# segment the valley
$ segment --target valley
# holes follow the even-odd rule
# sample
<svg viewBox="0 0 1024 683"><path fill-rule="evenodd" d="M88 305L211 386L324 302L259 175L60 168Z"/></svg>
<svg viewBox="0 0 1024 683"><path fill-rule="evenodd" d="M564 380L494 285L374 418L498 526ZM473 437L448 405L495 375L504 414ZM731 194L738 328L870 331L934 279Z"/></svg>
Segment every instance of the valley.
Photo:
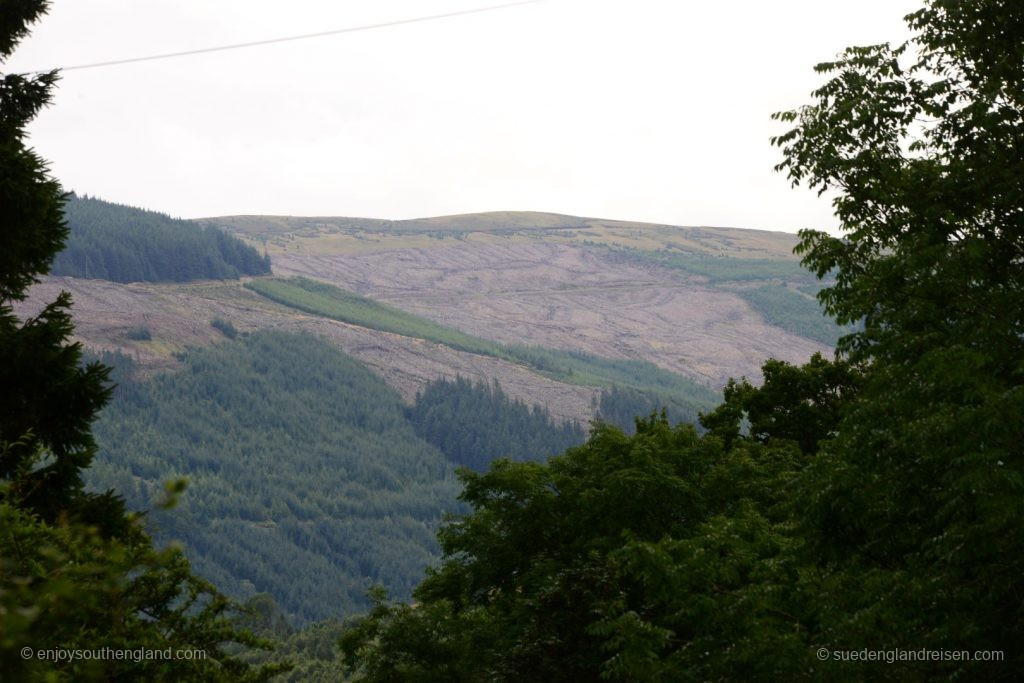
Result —
<svg viewBox="0 0 1024 683"><path fill-rule="evenodd" d="M770 357L798 363L829 346L769 323L742 295L742 291L771 281L794 287L814 282L789 253L796 240L791 234L720 228L690 228L636 224L529 213L506 212L394 222L362 219L311 219L264 217L203 219L244 239L271 255L275 277L299 275L326 282L470 334L501 343L532 345L577 351L608 358L644 360L717 391L729 377L758 377L761 362ZM50 276L35 288L20 313L66 289L74 295L78 338L90 349L122 350L135 358L142 373L151 373L178 367L175 355L188 347L214 344L223 336L208 324L214 316L229 320L241 331L272 329L305 330L324 337L372 368L407 400L434 378L497 379L512 397L544 406L561 419L592 419L596 388L556 382L518 364L307 314L269 301L242 287L240 282L125 283ZM777 262L793 268L795 280L709 281L709 277L634 257L624 249L651 253L682 250L712 259L711 263ZM151 340L131 340L124 333L141 326L151 330ZM812 312L817 303L806 297Z"/></svg>
<svg viewBox="0 0 1024 683"><path fill-rule="evenodd" d="M428 11L374 3L265 3L119 3L122 7L26 0L0 11L0 608L0 681L206 681L219 683L868 680L1017 680L1023 661L1024 489L1024 2L927 0L888 17L890 6L736 8L714 3L587 4L522 2ZM511 206L613 216L506 210L436 215Z"/></svg>
<svg viewBox="0 0 1024 683"><path fill-rule="evenodd" d="M15 311L29 317L64 290L72 294L76 341L114 367L119 390L94 427L100 448L86 481L93 490L117 489L134 510L151 510L166 482L185 477L190 483L181 509L152 512L148 521L158 542L182 541L198 572L238 599L268 594L289 622L298 625L364 611L370 585L384 585L405 600L440 550L431 536L445 514L458 509L455 467L468 465L481 472L496 457L538 461L582 442L596 419L632 432L635 417L665 408L671 421L692 423L720 402L720 389L731 376L759 381L761 364L769 357L800 364L817 352L827 352L838 328L822 316L812 296L816 281L791 256L794 235L722 228L689 228L512 212L398 221L345 218L230 217L183 221L90 198L71 203L72 247L62 256L63 272L152 273L154 281L124 281L45 275ZM179 273L205 273L235 272L226 279L176 278ZM296 572L311 577L298 592L288 579ZM273 274L258 274L268 260Z"/></svg>

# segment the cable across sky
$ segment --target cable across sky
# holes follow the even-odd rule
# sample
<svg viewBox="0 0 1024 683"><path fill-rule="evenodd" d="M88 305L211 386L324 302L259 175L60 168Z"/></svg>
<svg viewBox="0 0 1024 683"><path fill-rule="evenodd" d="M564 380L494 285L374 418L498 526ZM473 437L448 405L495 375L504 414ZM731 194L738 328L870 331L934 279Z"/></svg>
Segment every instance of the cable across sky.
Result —
<svg viewBox="0 0 1024 683"><path fill-rule="evenodd" d="M520 1L484 7L379 23L350 27L327 31L203 48L84 64L29 71L24 74L36 74L58 69L63 72L113 66L140 62L173 58L275 44L370 30L430 21L492 11L541 2L544 0L520 0Z"/></svg>

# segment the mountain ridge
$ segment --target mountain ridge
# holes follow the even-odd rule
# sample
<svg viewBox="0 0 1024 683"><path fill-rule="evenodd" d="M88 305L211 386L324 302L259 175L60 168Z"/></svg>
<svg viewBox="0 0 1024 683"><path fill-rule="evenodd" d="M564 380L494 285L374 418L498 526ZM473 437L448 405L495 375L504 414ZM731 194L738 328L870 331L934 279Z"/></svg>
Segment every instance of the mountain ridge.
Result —
<svg viewBox="0 0 1024 683"><path fill-rule="evenodd" d="M395 221L338 217L247 217L204 220L244 240L270 257L276 277L309 277L478 338L501 344L536 346L612 359L648 362L718 390L730 376L757 378L761 361L769 356L797 362L828 348L829 335L800 319L814 314L813 277L800 270L791 251L796 236L772 231L687 227L587 218L555 213L498 211ZM104 280L50 277L33 290L41 294L67 288L74 294L79 321L78 338L93 350L118 350L132 355L144 376L181 367L177 355L191 347L218 344L224 335L210 324L217 318L244 333L266 328L303 330L322 336L378 373L408 402L432 380L465 377L474 381L499 380L513 399L544 406L560 419L585 423L597 415L602 388L563 383L514 363L317 315L282 306L244 289L247 280L116 284ZM18 310L32 314L32 302L46 299L35 295Z"/></svg>
<svg viewBox="0 0 1024 683"><path fill-rule="evenodd" d="M489 211L405 219L388 219L363 217L242 214L197 218L193 221L216 226L242 236L257 237L314 231L318 234L337 232L389 232L394 234L465 233L497 234L510 232L575 231L599 230L603 234L585 235L597 239L606 239L605 230L613 236L624 231L638 231L646 233L672 233L697 238L687 245L699 253L725 253L736 250L737 243L747 248L738 250L766 253L772 258L793 259L792 250L797 241L797 235L788 232L736 227L710 226L686 226L652 222L609 219L539 211Z"/></svg>

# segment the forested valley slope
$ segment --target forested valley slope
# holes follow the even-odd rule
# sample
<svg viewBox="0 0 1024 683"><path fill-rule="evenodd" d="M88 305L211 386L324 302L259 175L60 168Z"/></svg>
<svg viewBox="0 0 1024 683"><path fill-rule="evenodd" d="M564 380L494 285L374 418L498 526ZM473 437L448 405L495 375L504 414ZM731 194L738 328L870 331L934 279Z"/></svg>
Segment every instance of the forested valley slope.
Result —
<svg viewBox="0 0 1024 683"><path fill-rule="evenodd" d="M117 392L94 428L101 450L88 476L93 489L120 491L132 509L149 510L169 480L187 478L190 487L177 509L150 511L149 522L159 542L182 541L199 572L238 599L267 594L280 618L295 626L365 611L370 586L386 585L395 597L406 597L438 554L434 533L444 513L459 510L454 470L461 465L483 472L495 457L539 461L584 441L594 419L633 431L635 418L664 409L672 422L692 423L720 400L719 390L727 377L759 374L755 359L775 356L798 362L829 346L842 331L823 317L812 297L816 282L795 264L791 235L719 228L682 228L529 213L500 213L406 221L233 217L188 222L87 197L73 197L65 210L72 235L53 275L35 287L24 310L66 288L74 295L78 337L93 355L116 367Z"/></svg>
<svg viewBox="0 0 1024 683"><path fill-rule="evenodd" d="M1024 335L1024 191L1023 5L1005 0L929 1L907 17L909 42L849 48L815 70L827 79L807 105L773 115L790 129L772 139L788 180L832 196L841 232L786 233L642 224L543 213L501 212L404 220L322 217L234 216L191 221L67 194L27 142L26 125L51 99L58 72L6 74L0 105L0 161L10 177L0 184L0 373L0 677L12 680L397 681L1016 680L1022 667L1020 577L1024 571ZM48 7L32 0L14 5L0 31L0 62Z"/></svg>

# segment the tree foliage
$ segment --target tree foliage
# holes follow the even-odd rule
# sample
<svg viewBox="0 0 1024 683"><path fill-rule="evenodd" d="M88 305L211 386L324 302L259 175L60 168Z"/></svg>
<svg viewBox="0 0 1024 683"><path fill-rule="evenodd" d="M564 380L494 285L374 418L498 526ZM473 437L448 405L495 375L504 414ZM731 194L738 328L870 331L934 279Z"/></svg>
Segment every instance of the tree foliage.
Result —
<svg viewBox="0 0 1024 683"><path fill-rule="evenodd" d="M79 367L80 347L67 341L73 330L70 314L70 296L63 293L34 317L21 322L13 311L12 302L25 300L28 289L48 268L68 235L61 211L64 200L59 184L48 175L45 163L24 142L24 126L48 103L58 74L51 72L33 77L6 73L0 83L0 166L5 170L0 189L0 381L0 443L6 444L0 459L0 481L18 482L21 503L51 521L73 509L75 514L88 516L110 505L111 500L93 500L81 492L80 470L88 466L95 450L88 426L109 395L103 384L108 372L99 365ZM20 2L5 10L0 43L0 59L6 59L29 27L47 9L43 2ZM36 462L41 450L49 455L45 462Z"/></svg>
<svg viewBox="0 0 1024 683"><path fill-rule="evenodd" d="M180 282L198 279L235 279L243 275L262 275L271 273L269 257L260 255L256 249L216 227L170 217L164 214L111 203L94 198L71 195L63 209L70 231L66 248L55 257L53 274L83 278L104 279L119 282L151 281L156 282Z"/></svg>
<svg viewBox="0 0 1024 683"><path fill-rule="evenodd" d="M193 575L180 551L155 552L135 516L126 514L122 501L114 492L86 493L82 479L96 451L90 425L111 392L105 384L110 370L98 363L81 364L81 347L71 341L70 295L62 293L33 317L23 321L14 314L12 302L25 300L27 288L46 272L68 235L62 212L65 197L43 162L24 142L24 127L48 101L57 76L54 72L33 76L6 73L0 81L0 311L0 501L0 670L5 680L262 680L282 667L252 668L227 654L224 644L265 645L227 621L228 600ZM5 60L31 24L46 11L46 2L24 0L5 4L0 14L0 59ZM39 652L96 652L105 648L124 651L198 649L205 653L202 659L172 659L40 656Z"/></svg>
<svg viewBox="0 0 1024 683"><path fill-rule="evenodd" d="M817 453L822 443L834 437L842 410L859 389L862 378L861 370L848 362L827 360L815 353L807 364L799 368L773 358L762 365L763 386L755 387L745 380L730 380L724 390L724 402L713 411L701 416L701 424L728 446L737 441L745 427L747 437L762 443L781 441L794 442L806 455Z"/></svg>
<svg viewBox="0 0 1024 683"><path fill-rule="evenodd" d="M796 649L803 662L802 639L784 610L771 608L785 603L786 593L769 570L786 543L774 511L786 488L782 485L803 457L791 444L770 449L752 442L725 451L720 439L699 437L691 425L670 426L662 417L639 421L632 438L611 426L599 425L588 442L542 464L499 461L484 475L462 470L463 499L474 511L444 527L440 537L447 561L416 589L414 605L389 604L379 596L375 609L343 636L342 649L364 680L549 680L553 681L630 680L749 679L793 671L794 660L767 655ZM733 659L722 656L722 643L729 643ZM705 654L713 643L715 656Z"/></svg>
<svg viewBox="0 0 1024 683"><path fill-rule="evenodd" d="M835 270L836 282L818 295L827 310L842 322L863 322L863 327L840 344L851 361L870 365L858 398L839 422L838 435L808 474L809 506L804 526L814 553L842 561L829 579L855 588L823 624L826 633L849 634L868 622L886 625L857 635L859 643L898 642L1012 650L1023 634L1021 604L1014 577L1024 572L1024 429L1018 416L1024 415L1024 47L1024 5L1009 0L933 1L907 18L917 37L908 45L850 48L836 61L816 67L833 77L815 93L817 103L779 116L798 125L775 141L783 150L782 168L794 182L839 193L833 204L844 231L843 237L804 231L800 246L805 264L820 275Z"/></svg>
<svg viewBox="0 0 1024 683"><path fill-rule="evenodd" d="M312 623L298 629L292 627L272 596L266 593L261 593L252 596L243 603L239 623L243 627L260 636L274 639L276 646L274 651L251 651L245 654L245 660L255 663L290 662L292 669L274 678L274 683L335 683L346 679L337 642L343 631L343 626L340 621L331 619Z"/></svg>
<svg viewBox="0 0 1024 683"><path fill-rule="evenodd" d="M431 383L411 407L370 370L324 341L305 335L263 331L206 349L195 349L183 357L183 369L144 380L134 378L131 357L106 353L103 359L115 367L116 395L94 428L101 450L87 480L93 489L115 488L124 493L131 508L146 509L161 492L161 482L183 476L191 481L190 493L176 509L148 516L158 542L181 540L199 572L229 594L241 598L260 592L271 594L290 623L301 625L317 619L348 617L369 607L364 594L372 584L389 585L398 597L407 597L439 551L433 535L444 513L459 510L453 462L485 469L495 456L536 457L551 455L585 438L577 425L554 425L546 411L509 400L499 386L475 386L465 380Z"/></svg>
<svg viewBox="0 0 1024 683"><path fill-rule="evenodd" d="M653 390L644 390L628 387L615 386L602 391L596 403L596 419L618 427L628 434L636 433L636 418L664 413L671 424L683 423L697 424L701 408L688 401L681 401L670 393Z"/></svg>
<svg viewBox="0 0 1024 683"><path fill-rule="evenodd" d="M226 646L267 650L272 643L239 629L231 619L232 604L210 584L194 575L184 553L173 547L157 552L138 521L126 518L124 531L112 538L91 525L62 523L48 524L24 508L9 489L0 503L0 666L6 680L154 680L263 681L290 668L286 660L255 668L228 652ZM121 658L111 655L111 650L129 654ZM56 659L57 649L66 656ZM179 656L183 650L194 654Z"/></svg>
<svg viewBox="0 0 1024 683"><path fill-rule="evenodd" d="M486 474L463 473L464 499L473 511L442 528L443 564L416 590L413 606L378 600L374 610L345 633L340 644L357 677L367 680L746 680L804 678L847 680L1011 679L1020 669L1024 607L1018 586L1024 567L1024 347L1024 4L1008 0L933 0L906 18L917 36L906 45L849 48L836 61L816 67L830 78L807 107L777 117L796 126L776 139L793 183L834 191L842 238L805 230L799 247L805 265L818 275L836 278L818 296L829 314L856 328L840 342L836 361L815 357L801 369L769 360L763 387L732 381L721 406L702 417L706 435L656 419L641 421L633 438L604 426L587 443L543 464L497 462ZM835 652L875 655L842 660ZM885 661L899 650L915 658Z"/></svg>
<svg viewBox="0 0 1024 683"><path fill-rule="evenodd" d="M187 476L191 491L175 509L149 515L158 542L181 541L200 574L234 597L243 598L259 592L271 593L290 621L297 624L355 613L368 605L363 594L376 582L392 586L398 595L407 596L437 552L434 534L442 515L457 505L453 467L441 452L417 436L398 394L364 366L326 342L307 335L263 331L209 348L191 350L183 359L183 369L141 381L121 374L119 392L95 426L101 450L87 481L93 489L115 488L124 493L131 509L147 509L162 492L162 482Z"/></svg>
<svg viewBox="0 0 1024 683"><path fill-rule="evenodd" d="M544 459L583 442L586 434L576 422L555 423L546 409L538 405L531 408L521 401L512 401L502 390L496 379L492 385L477 383L458 377L454 382L443 379L429 382L407 413L418 434L443 452L453 463L479 471L486 470L492 460L502 457L517 461Z"/></svg>

